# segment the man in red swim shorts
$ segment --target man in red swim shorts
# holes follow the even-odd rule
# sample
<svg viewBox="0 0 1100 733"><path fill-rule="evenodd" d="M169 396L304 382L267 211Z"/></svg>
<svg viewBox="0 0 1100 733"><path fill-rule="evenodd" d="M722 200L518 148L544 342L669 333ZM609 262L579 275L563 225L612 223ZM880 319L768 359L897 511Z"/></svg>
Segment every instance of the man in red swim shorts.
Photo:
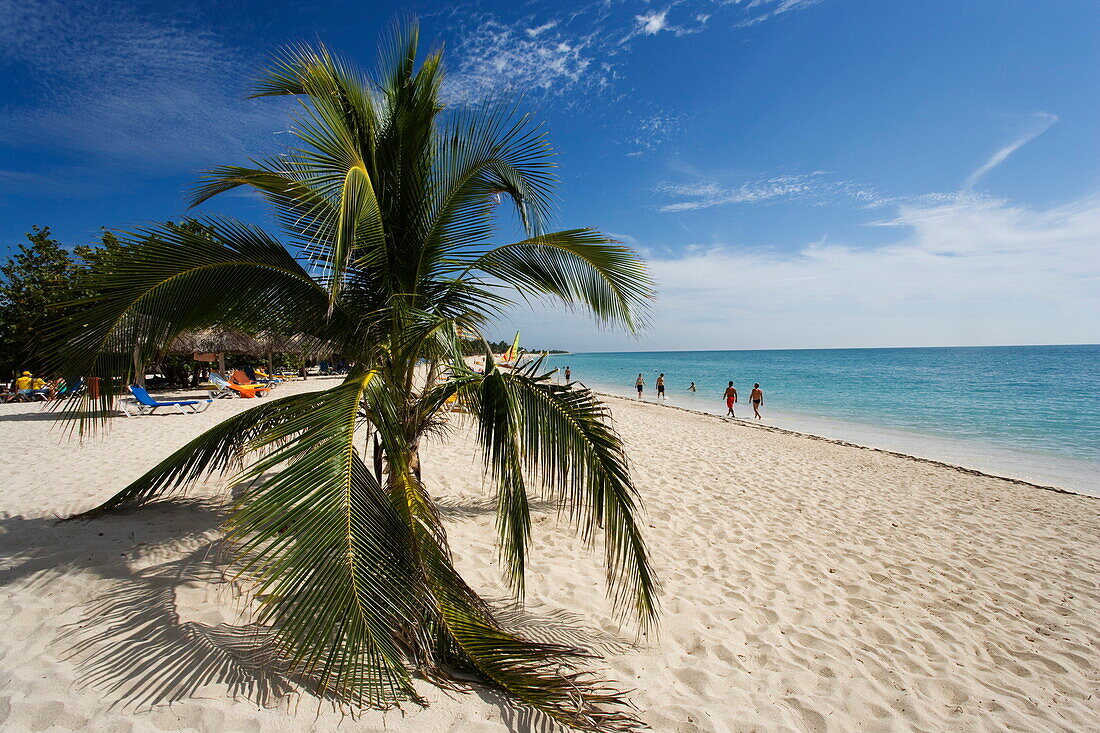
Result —
<svg viewBox="0 0 1100 733"><path fill-rule="evenodd" d="M737 402L738 396L737 391L734 387L732 381L730 381L724 395L725 397L726 403L728 410L728 416L735 417L733 405Z"/></svg>

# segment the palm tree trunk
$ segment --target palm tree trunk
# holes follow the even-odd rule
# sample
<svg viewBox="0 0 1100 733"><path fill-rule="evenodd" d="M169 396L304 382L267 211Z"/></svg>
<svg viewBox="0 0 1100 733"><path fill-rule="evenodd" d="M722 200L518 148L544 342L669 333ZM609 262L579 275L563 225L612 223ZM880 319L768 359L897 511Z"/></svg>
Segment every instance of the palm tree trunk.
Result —
<svg viewBox="0 0 1100 733"><path fill-rule="evenodd" d="M409 466L418 482L420 482L422 477L421 470L421 465L419 455L419 441L417 441L409 446Z"/></svg>
<svg viewBox="0 0 1100 733"><path fill-rule="evenodd" d="M380 486L382 482L383 462L383 453L377 432L374 434L373 449L373 463L376 479Z"/></svg>
<svg viewBox="0 0 1100 733"><path fill-rule="evenodd" d="M144 387L145 385L144 363L142 359L140 346L135 346L132 355L134 371L134 382L137 386Z"/></svg>

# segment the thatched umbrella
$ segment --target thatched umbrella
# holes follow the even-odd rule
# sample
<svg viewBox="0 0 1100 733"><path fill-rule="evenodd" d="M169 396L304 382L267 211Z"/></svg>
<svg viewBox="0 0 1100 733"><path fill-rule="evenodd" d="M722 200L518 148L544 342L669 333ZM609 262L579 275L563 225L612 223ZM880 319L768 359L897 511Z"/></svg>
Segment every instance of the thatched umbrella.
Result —
<svg viewBox="0 0 1100 733"><path fill-rule="evenodd" d="M192 354L218 354L219 373L225 373L225 353L252 354L265 354L265 347L254 337L239 331L208 328L182 334L170 344L164 353L181 355Z"/></svg>

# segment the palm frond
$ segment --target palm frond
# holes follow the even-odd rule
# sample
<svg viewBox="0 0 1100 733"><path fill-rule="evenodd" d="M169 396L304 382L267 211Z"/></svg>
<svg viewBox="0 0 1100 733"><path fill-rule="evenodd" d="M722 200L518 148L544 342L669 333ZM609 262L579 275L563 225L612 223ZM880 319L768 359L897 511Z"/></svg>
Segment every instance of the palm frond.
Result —
<svg viewBox="0 0 1100 733"><path fill-rule="evenodd" d="M486 379L468 383L463 390L474 407L485 457L497 478L500 508L513 514L498 521L505 554L511 563L520 562L527 534L523 524L525 505L514 495L521 488L514 476L516 464L521 462L525 474L537 481L545 495L560 503L586 540L591 541L597 528L603 532L609 592L619 613L633 612L644 632L656 621L658 581L652 569L638 521L641 505L630 475L622 442L611 425L608 409L587 389L554 384L546 375L536 377L531 369L504 374L487 363Z"/></svg>
<svg viewBox="0 0 1100 733"><path fill-rule="evenodd" d="M294 671L316 681L317 690L360 705L385 706L401 699L417 699L404 661L414 640L401 637L422 627L427 612L425 588L409 550L409 528L354 448L357 415L364 390L374 375L369 373L322 394L309 411L294 416L252 441L253 448L277 447L238 477L237 482L260 484L245 491L229 523L230 537L238 546L237 558L242 573L255 580L257 593L266 600L257 621L275 626L283 653L290 661Z"/></svg>
<svg viewBox="0 0 1100 733"><path fill-rule="evenodd" d="M481 271L501 280L529 297L552 296L570 306L582 306L602 322L623 325L633 331L646 323L646 310L654 295L653 285L645 266L633 251L592 229L575 229L547 234L495 248L479 256L468 265L469 269Z"/></svg>
<svg viewBox="0 0 1100 733"><path fill-rule="evenodd" d="M445 122L438 138L433 179L436 183L429 240L442 253L452 253L466 247L482 245L492 234L495 224L492 214L496 197L502 195L511 200L525 230L530 234L540 234L550 212L551 193L554 182L552 157L553 152L546 140L545 132L527 116L517 116L513 106L496 105L473 111L458 112Z"/></svg>
<svg viewBox="0 0 1100 733"><path fill-rule="evenodd" d="M595 675L576 669L586 656L581 650L559 645L528 641L505 631L493 616L488 606L465 582L453 567L438 513L410 466L399 461L391 465L391 496L405 514L405 521L411 527L415 553L438 615L433 627L437 633L433 655L437 669L452 666L476 673L489 683L562 724L573 728L596 731L637 730L638 720L628 713L623 695Z"/></svg>
<svg viewBox="0 0 1100 733"><path fill-rule="evenodd" d="M521 426L516 402L504 375L493 367L491 354L487 354L486 374L476 387L476 403L478 437L485 457L485 461L496 486L497 500L496 522L500 540L500 555L509 583L517 597L522 599L525 587L526 554L531 532L530 509L524 477L524 450L520 444Z"/></svg>
<svg viewBox="0 0 1100 733"><path fill-rule="evenodd" d="M324 399L324 393L308 392L281 398L274 397L233 417L227 419L190 441L102 504L72 517L70 519L92 519L117 508L141 505L176 490L181 490L207 476L239 467L247 449L254 440L293 417L312 410L315 404Z"/></svg>
<svg viewBox="0 0 1100 733"><path fill-rule="evenodd" d="M171 227L142 228L125 236L127 256L111 262L110 267L90 271L80 283L80 288L97 293L51 325L50 336L55 345L49 366L54 372L100 379L100 404L71 400L70 414L83 414L97 407L102 415L110 410L114 397L134 378L134 353L150 358L162 353L181 333L213 326L239 330L306 333L324 338L329 304L326 293L281 244L257 228L228 219L207 218L205 234Z"/></svg>
<svg viewBox="0 0 1100 733"><path fill-rule="evenodd" d="M338 212L332 196L328 195L293 160L276 159L256 163L255 167L221 166L206 171L189 198L191 207L198 206L213 197L241 186L251 187L265 197L272 205L282 226L294 235L307 249L329 240Z"/></svg>

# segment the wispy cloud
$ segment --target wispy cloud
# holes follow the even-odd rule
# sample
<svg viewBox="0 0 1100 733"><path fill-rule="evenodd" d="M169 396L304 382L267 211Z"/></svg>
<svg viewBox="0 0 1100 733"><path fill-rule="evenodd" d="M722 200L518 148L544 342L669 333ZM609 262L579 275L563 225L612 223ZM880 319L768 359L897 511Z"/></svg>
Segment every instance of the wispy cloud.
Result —
<svg viewBox="0 0 1100 733"><path fill-rule="evenodd" d="M700 180L684 183L660 183L655 189L657 193L679 200L659 205L658 210L665 213L691 211L727 205L771 203L781 201L801 201L816 205L836 203L853 203L863 208L880 208L890 205L936 206L968 204L983 198L972 190L978 180L1003 162L1014 152L1049 129L1059 118L1054 114L1039 112L1032 115L1031 123L1025 131L999 150L984 164L968 176L961 190L950 192L931 192L914 195L889 195L879 192L871 185L854 181L834 179L823 171L765 177L731 186L712 180Z"/></svg>
<svg viewBox="0 0 1100 733"><path fill-rule="evenodd" d="M557 21L551 21L530 29L523 24L507 24L491 19L482 19L476 28L464 34L452 58L452 73L445 85L445 96L454 103L473 102L509 91L520 90L529 94L547 93L558 94L581 87L604 87L611 76L608 64L597 61L599 42L595 34L577 35L562 32Z"/></svg>
<svg viewBox="0 0 1100 733"><path fill-rule="evenodd" d="M658 35L690 36L702 32L722 14L734 20L734 25L754 24L815 3L819 0L758 0L753 2L712 0L673 0L663 8L651 6L647 0L626 0L622 2L602 2L587 4L576 10L506 20L499 14L452 12L459 40L449 56L453 73L447 85L447 96L453 102L471 102L509 90L560 96L586 90L605 90L620 78L621 59L637 44Z"/></svg>
<svg viewBox="0 0 1100 733"><path fill-rule="evenodd" d="M972 190L978 180L1003 162L1014 152L1046 131L1058 121L1058 115L1041 112L1037 112L1032 115L1033 121L1029 128L1015 139L995 152L987 162L969 175L964 184L964 190Z"/></svg>
<svg viewBox="0 0 1100 733"><path fill-rule="evenodd" d="M526 34L532 38L536 38L547 31L552 29L558 25L558 21L553 20L533 28L526 28Z"/></svg>
<svg viewBox="0 0 1100 733"><path fill-rule="evenodd" d="M781 201L798 200L820 205L841 200L851 201L867 207L883 204L884 200L871 186L850 181L832 179L824 171L817 171L807 174L795 174L772 176L730 187L711 181L687 183L661 183L655 189L659 193L683 200L661 205L659 211L667 213L689 211L734 204L752 204Z"/></svg>
<svg viewBox="0 0 1100 733"><path fill-rule="evenodd" d="M142 165L180 169L221 162L255 148L282 120L272 105L246 101L243 94L256 66L215 34L195 31L166 12L147 17L128 7L70 0L0 0L0 59L11 69L36 81L17 99L6 99L0 114L0 136L10 144L46 146L55 151L77 151L103 161L125 161L127 166Z"/></svg>
<svg viewBox="0 0 1100 733"><path fill-rule="evenodd" d="M654 151L682 130L689 116L681 113L662 112L644 117L639 121L633 134L626 138L623 142L632 149L626 155L636 157Z"/></svg>
<svg viewBox="0 0 1100 733"><path fill-rule="evenodd" d="M711 16L709 13L692 13L688 8L678 13L676 22L672 21L669 16L677 6L683 5L689 0L677 0L663 10L652 9L634 16L635 26L619 41L619 45L625 45L638 36L654 36L663 32L667 32L679 37L693 35L704 31Z"/></svg>
<svg viewBox="0 0 1100 733"><path fill-rule="evenodd" d="M642 15L634 16L639 25L639 29L643 34L650 35L654 35L667 28L667 19L668 9L661 11L655 11Z"/></svg>
<svg viewBox="0 0 1100 733"><path fill-rule="evenodd" d="M759 24L776 18L786 13L807 8L819 3L823 0L752 0L744 5L750 16L744 18L736 24L740 27L746 27ZM732 0L733 4L742 5L743 0Z"/></svg>

